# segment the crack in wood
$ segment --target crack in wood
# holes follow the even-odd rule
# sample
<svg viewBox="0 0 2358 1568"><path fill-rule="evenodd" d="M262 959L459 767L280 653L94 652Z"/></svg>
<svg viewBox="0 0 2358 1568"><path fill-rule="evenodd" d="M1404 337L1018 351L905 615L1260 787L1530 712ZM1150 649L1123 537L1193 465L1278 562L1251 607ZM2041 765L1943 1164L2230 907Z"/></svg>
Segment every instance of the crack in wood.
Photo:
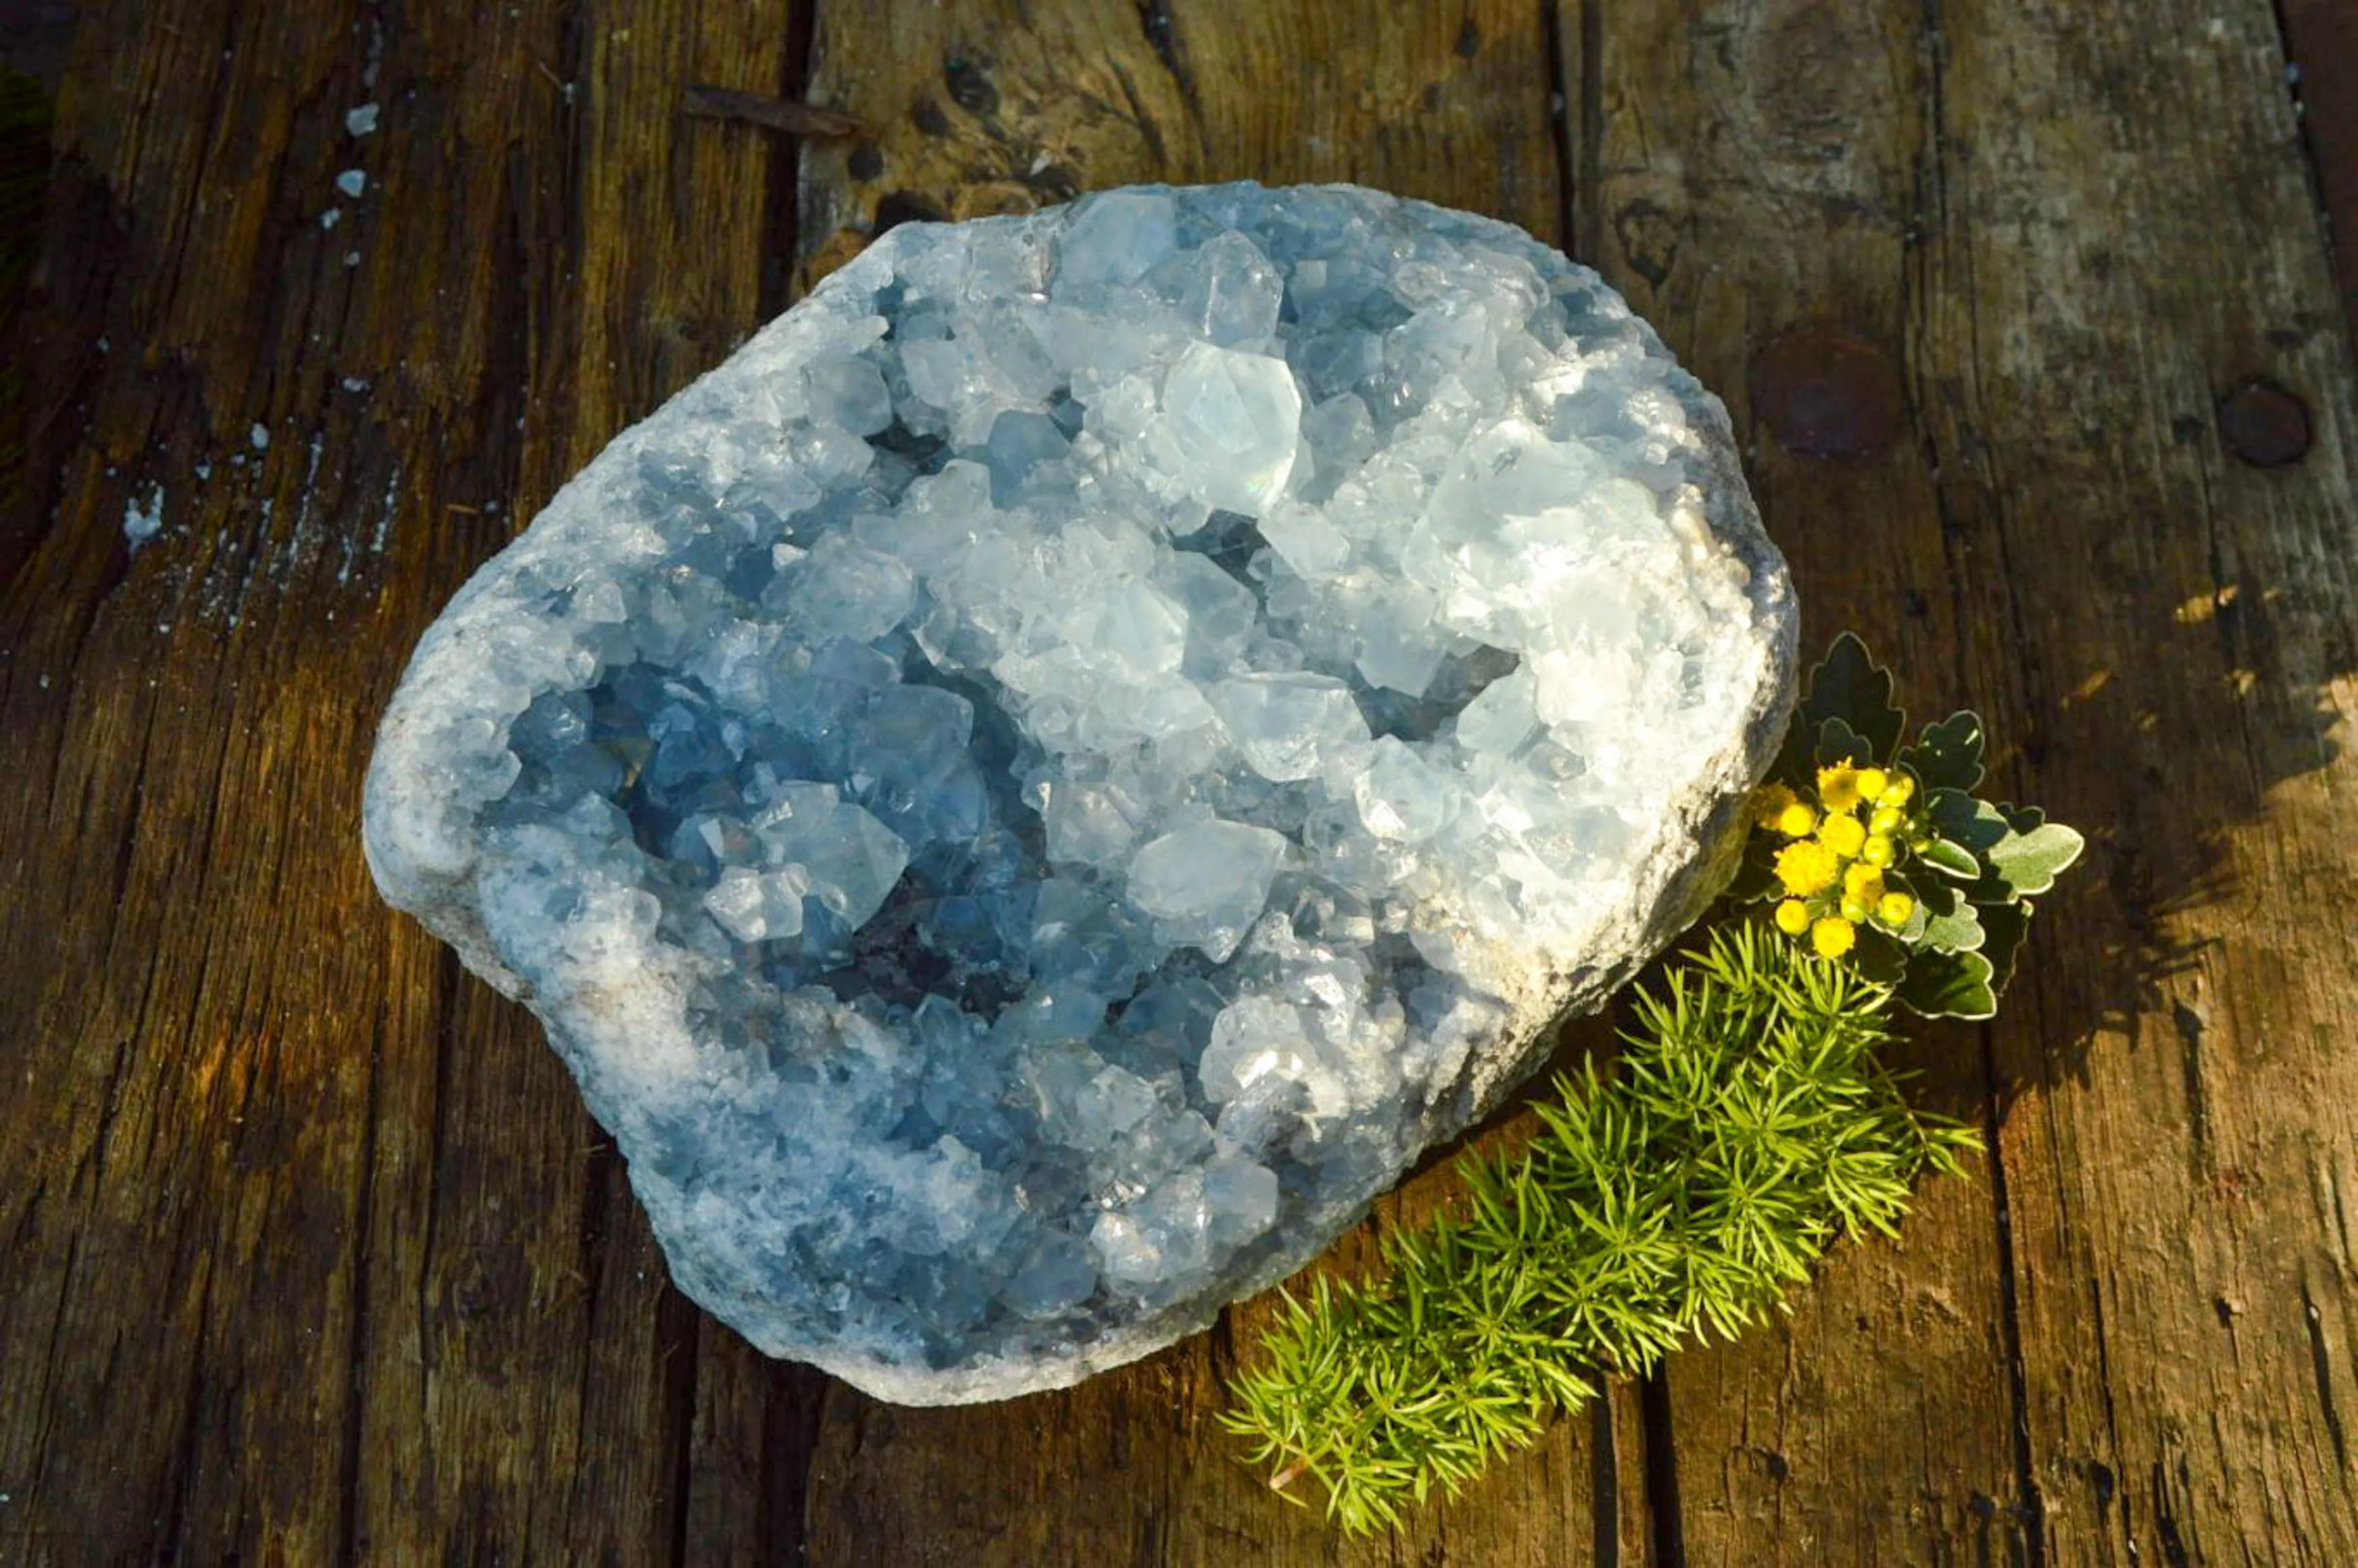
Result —
<svg viewBox="0 0 2358 1568"><path fill-rule="evenodd" d="M2313 1375L2320 1412L2326 1424L2337 1465L2346 1472L2350 1466L2350 1454L2346 1433L2332 1390L2332 1362L2324 1336L2321 1310L2307 1281L2301 1284L2301 1304Z"/></svg>
<svg viewBox="0 0 2358 1568"><path fill-rule="evenodd" d="M1685 1568L1687 1553L1680 1478L1681 1463L1671 1386L1671 1367L1666 1363L1642 1380L1639 1387L1644 1438L1644 1495L1649 1510L1650 1568Z"/></svg>
<svg viewBox="0 0 2358 1568"><path fill-rule="evenodd" d="M1589 1420L1591 1455L1590 1487L1592 1512L1591 1550L1594 1568L1621 1568L1619 1505L1621 1482L1612 1391L1602 1379L1594 1379L1596 1394L1590 1400Z"/></svg>
<svg viewBox="0 0 2358 1568"><path fill-rule="evenodd" d="M1542 87L1550 104L1549 130L1558 187L1556 244L1570 255L1595 265L1594 254L1585 254L1579 236L1581 203L1595 199L1577 162L1587 144L1585 93L1588 77L1585 52L1579 59L1581 103L1575 107L1565 33L1564 0L1542 0L1540 10L1544 72ZM1469 13L1461 38L1479 36ZM1584 121L1578 132L1574 128L1575 117Z"/></svg>
<svg viewBox="0 0 2358 1568"><path fill-rule="evenodd" d="M2006 1156L1997 1108L2000 1102L2000 1085L1992 1029L1979 1029L1987 1085L1983 1135L1987 1153L1998 1275L1998 1296L2013 1447L2016 1496L2007 1509L2022 1534L2026 1568L2046 1568L2045 1505L2038 1482L2029 1413L2029 1379L2023 1345Z"/></svg>

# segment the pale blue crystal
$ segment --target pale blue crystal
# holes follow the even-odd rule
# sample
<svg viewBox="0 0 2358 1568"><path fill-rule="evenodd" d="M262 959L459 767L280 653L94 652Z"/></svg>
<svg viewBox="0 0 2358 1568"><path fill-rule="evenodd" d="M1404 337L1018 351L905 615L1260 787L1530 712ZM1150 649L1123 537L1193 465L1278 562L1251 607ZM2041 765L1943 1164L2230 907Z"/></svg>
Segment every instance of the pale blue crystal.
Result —
<svg viewBox="0 0 2358 1568"><path fill-rule="evenodd" d="M1292 373L1282 361L1199 342L1187 349L1167 373L1160 422L1155 427L1157 462L1210 507L1258 517L1282 494L1293 469L1300 438L1301 395Z"/></svg>
<svg viewBox="0 0 2358 1568"><path fill-rule="evenodd" d="M1206 695L1247 764L1263 777L1275 781L1306 780L1316 776L1323 763L1350 743L1368 739L1368 726L1347 682L1312 671L1276 673L1246 672L1211 686Z"/></svg>
<svg viewBox="0 0 2358 1568"><path fill-rule="evenodd" d="M1242 233L1231 231L1213 237L1184 258L1190 274L1181 308L1190 328L1214 345L1248 350L1260 350L1278 325L1283 282L1259 245Z"/></svg>
<svg viewBox="0 0 2358 1568"><path fill-rule="evenodd" d="M840 427L854 435L867 437L881 433L892 425L892 412L890 393L875 364L858 357L834 356L812 362L802 370L802 379L814 418Z"/></svg>
<svg viewBox="0 0 2358 1568"><path fill-rule="evenodd" d="M1063 233L1055 286L1060 295L1089 287L1134 283L1176 249L1176 206L1172 195L1149 189L1110 191L1076 209Z"/></svg>
<svg viewBox="0 0 2358 1568"><path fill-rule="evenodd" d="M1215 963L1229 958L1265 905L1274 874L1288 848L1282 834L1244 823L1210 820L1163 835L1139 849L1130 860L1125 891L1130 901L1155 920L1159 933L1171 944L1197 946Z"/></svg>
<svg viewBox="0 0 2358 1568"><path fill-rule="evenodd" d="M1414 844L1423 842L1441 831L1454 814L1464 789L1458 778L1436 767L1396 737L1388 735L1376 741L1369 762L1355 783L1355 797L1363 824L1377 838Z"/></svg>
<svg viewBox="0 0 2358 1568"><path fill-rule="evenodd" d="M1790 672L1790 594L1745 498L1723 412L1594 276L1504 225L1362 190L1121 189L1028 217L897 228L577 477L427 633L387 716L367 787L367 852L381 886L539 1015L622 1152L680 1286L770 1352L814 1360L886 1397L936 1403L1055 1386L1154 1348L1305 1260L1434 1141L1455 1133L1544 1057L1542 1025L1562 1006L1591 1006L1680 925L1720 861L1710 852L1775 743Z"/></svg>

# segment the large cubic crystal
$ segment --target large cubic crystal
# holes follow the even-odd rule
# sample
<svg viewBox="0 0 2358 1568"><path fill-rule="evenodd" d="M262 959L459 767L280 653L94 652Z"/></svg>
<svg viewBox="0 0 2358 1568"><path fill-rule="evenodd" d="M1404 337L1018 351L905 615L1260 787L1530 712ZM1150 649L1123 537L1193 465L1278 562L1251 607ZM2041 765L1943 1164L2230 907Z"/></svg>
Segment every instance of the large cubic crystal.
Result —
<svg viewBox="0 0 2358 1568"><path fill-rule="evenodd" d="M813 1361L887 1399L946 1403L1062 1385L1165 1344L1313 1256L1433 1141L1457 1131L1544 1058L1549 1021L1597 1001L1687 920L1723 869L1729 827L1782 730L1791 676L1793 600L1742 483L1724 412L1596 276L1508 225L1361 189L1231 187L1119 190L1030 217L898 228L589 466L426 633L386 717L367 786L366 849L380 886L537 1015L622 1152L680 1287L771 1354Z"/></svg>

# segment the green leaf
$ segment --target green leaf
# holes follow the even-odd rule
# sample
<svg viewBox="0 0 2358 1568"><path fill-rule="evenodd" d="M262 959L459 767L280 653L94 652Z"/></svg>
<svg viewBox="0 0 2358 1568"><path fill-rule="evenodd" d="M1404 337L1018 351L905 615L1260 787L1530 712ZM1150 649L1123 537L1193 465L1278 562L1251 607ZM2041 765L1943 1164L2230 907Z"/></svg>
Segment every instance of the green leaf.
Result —
<svg viewBox="0 0 2358 1568"><path fill-rule="evenodd" d="M1992 806L1953 788L1936 788L1926 800L1927 817L1938 838L1961 847L1978 858L1986 855L2013 831L2005 817Z"/></svg>
<svg viewBox="0 0 2358 1568"><path fill-rule="evenodd" d="M1811 758L1815 743L1816 727L1802 718L1797 708L1790 717L1778 753L1767 774L1767 781L1780 782L1799 792L1805 790L1814 782Z"/></svg>
<svg viewBox="0 0 2358 1568"><path fill-rule="evenodd" d="M1975 881L1981 874L1980 862L1971 850L1946 839L1935 838L1915 852L1914 858L1945 876L1966 881Z"/></svg>
<svg viewBox="0 0 2358 1568"><path fill-rule="evenodd" d="M2017 898L2044 893L2053 886L2056 876L2077 860L2085 846L2082 835L2062 824L2044 823L2027 832L2011 832L1986 851L1993 869Z"/></svg>
<svg viewBox="0 0 2358 1568"><path fill-rule="evenodd" d="M1863 977L1877 984L1892 985L1898 982L1905 971L1909 961L1908 950L1888 933L1871 925L1858 927L1856 945L1850 955L1851 960Z"/></svg>
<svg viewBox="0 0 2358 1568"><path fill-rule="evenodd" d="M1981 955L1992 965L1993 974L1989 983L1993 993L2002 993L2010 981L2017 955L2026 938L2032 915L2031 906L2026 903L2011 902L1980 907L1979 917L1986 934Z"/></svg>
<svg viewBox="0 0 2358 1568"><path fill-rule="evenodd" d="M1929 789L1950 789L1970 792L1984 777L1985 730L1979 715L1964 709L1933 724L1927 725L1916 744L1901 749L1898 760Z"/></svg>
<svg viewBox="0 0 2358 1568"><path fill-rule="evenodd" d="M1985 1019L1995 1015L1997 1000L1990 983L1994 971L1987 958L1978 952L1943 953L1924 947L1916 951L1894 995L1902 1004L1927 1018Z"/></svg>
<svg viewBox="0 0 2358 1568"><path fill-rule="evenodd" d="M1951 909L1937 914L1928 914L1920 946L1952 953L1979 950L1984 945L1987 935L1974 905L1959 898Z"/></svg>
<svg viewBox="0 0 2358 1568"><path fill-rule="evenodd" d="M1964 897L1964 893L1953 881L1935 879L1919 879L1909 884L1909 890L1930 915L1952 913L1956 906Z"/></svg>
<svg viewBox="0 0 2358 1568"><path fill-rule="evenodd" d="M1824 660L1811 672L1801 708L1801 716L1815 730L1831 719L1840 719L1871 748L1867 762L1890 755L1904 732L1905 716L1893 701L1894 682L1891 671L1876 664L1862 640L1847 631L1835 639Z"/></svg>
<svg viewBox="0 0 2358 1568"><path fill-rule="evenodd" d="M1869 741L1856 732L1844 718L1836 717L1825 719L1820 726L1815 749L1815 765L1822 768L1847 762L1863 767L1872 762L1873 754Z"/></svg>

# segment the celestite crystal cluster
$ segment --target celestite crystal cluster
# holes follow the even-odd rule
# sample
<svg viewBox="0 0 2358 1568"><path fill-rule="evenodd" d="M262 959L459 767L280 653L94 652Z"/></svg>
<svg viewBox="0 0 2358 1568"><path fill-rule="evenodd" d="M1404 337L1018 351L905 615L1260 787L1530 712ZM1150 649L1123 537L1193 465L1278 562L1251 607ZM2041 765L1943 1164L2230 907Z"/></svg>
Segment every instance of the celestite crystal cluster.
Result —
<svg viewBox="0 0 2358 1568"><path fill-rule="evenodd" d="M682 1288L769 1353L813 1361L888 1399L944 1403L1058 1386L1163 1345L1314 1254L1434 1140L1456 1131L1544 1056L1544 1024L1619 984L1713 890L1740 799L1773 752L1790 698L1794 604L1743 488L1723 411L1596 276L1507 225L1362 189L1123 189L1029 217L898 228L600 458L464 589L422 641L386 719L367 787L367 851L381 887L537 1014L619 1145Z"/></svg>

